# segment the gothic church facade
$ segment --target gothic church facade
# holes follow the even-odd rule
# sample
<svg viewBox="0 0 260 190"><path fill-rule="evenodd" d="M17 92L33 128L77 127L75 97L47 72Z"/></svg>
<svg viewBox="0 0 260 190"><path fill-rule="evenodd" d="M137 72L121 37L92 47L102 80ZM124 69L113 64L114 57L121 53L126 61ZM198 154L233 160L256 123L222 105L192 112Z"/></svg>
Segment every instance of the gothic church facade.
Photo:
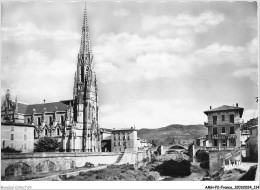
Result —
<svg viewBox="0 0 260 190"><path fill-rule="evenodd" d="M69 100L38 104L28 104L22 103L17 100L12 100L9 90L7 92L1 107L1 123L2 125L10 126L20 124L25 124L22 126L34 127L34 141L37 141L40 137L49 136L58 138L60 142L60 151L93 152L101 152L101 139L99 123L99 116L98 93L97 82L96 75L93 70L93 55L91 49L90 36L86 8L85 8L84 13L80 48L77 63L77 68L74 80L73 99ZM15 141L15 136L12 136L12 140Z"/></svg>

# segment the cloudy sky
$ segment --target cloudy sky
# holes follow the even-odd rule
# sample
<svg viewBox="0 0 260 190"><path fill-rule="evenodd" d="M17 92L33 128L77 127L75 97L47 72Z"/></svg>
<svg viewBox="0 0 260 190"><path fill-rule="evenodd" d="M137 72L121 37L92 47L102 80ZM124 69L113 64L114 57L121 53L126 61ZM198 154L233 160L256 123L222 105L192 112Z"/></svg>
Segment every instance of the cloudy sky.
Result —
<svg viewBox="0 0 260 190"><path fill-rule="evenodd" d="M138 128L155 128L162 127L172 124L201 124L207 119L203 111L208 110L210 105L214 108L223 105L232 105L236 103L245 108L243 119L247 120L257 115L257 104L254 99L257 95L258 73L257 3L253 2L133 2L88 2L87 6L90 31L94 57L94 68L97 74L99 88L100 106L100 119L101 127L111 128L118 127L129 127L134 125ZM41 103L45 98L47 102L72 99L74 73L76 69L77 55L79 51L84 2L3 2L2 7L2 24L1 95L5 95L6 89L10 89L12 96L18 95L18 101L29 103Z"/></svg>

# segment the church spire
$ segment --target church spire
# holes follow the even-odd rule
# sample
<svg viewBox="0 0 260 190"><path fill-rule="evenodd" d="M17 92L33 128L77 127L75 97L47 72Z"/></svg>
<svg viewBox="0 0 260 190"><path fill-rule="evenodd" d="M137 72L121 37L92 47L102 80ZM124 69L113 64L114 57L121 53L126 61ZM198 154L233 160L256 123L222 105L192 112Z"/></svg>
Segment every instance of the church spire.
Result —
<svg viewBox="0 0 260 190"><path fill-rule="evenodd" d="M85 2L85 6L83 19L82 32L81 37L80 54L84 56L84 60L86 61L86 58L92 59L92 52L91 47L90 36L88 22L87 13L86 4Z"/></svg>

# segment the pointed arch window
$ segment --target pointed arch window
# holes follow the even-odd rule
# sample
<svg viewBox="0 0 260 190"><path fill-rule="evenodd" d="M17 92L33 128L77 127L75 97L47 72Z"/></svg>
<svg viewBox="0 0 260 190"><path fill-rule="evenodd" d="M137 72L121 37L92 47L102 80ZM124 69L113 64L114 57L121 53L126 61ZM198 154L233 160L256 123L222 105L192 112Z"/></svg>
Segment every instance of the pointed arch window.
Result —
<svg viewBox="0 0 260 190"><path fill-rule="evenodd" d="M41 118L39 116L37 119L37 124L40 125L41 125Z"/></svg>
<svg viewBox="0 0 260 190"><path fill-rule="evenodd" d="M57 126L57 136L60 136L60 130Z"/></svg>
<svg viewBox="0 0 260 190"><path fill-rule="evenodd" d="M61 124L65 123L64 122L64 117L65 116L61 115Z"/></svg>

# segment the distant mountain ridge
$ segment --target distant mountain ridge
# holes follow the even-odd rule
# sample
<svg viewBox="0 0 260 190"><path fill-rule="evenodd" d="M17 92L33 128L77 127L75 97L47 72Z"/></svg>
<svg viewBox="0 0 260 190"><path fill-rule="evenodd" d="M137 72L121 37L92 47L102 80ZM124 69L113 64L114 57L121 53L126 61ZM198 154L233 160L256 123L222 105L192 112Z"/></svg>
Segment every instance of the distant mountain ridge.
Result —
<svg viewBox="0 0 260 190"><path fill-rule="evenodd" d="M148 141L152 140L156 140L162 144L164 145L175 144L189 144L193 142L196 138L200 137L204 137L208 133L207 129L208 128L203 125L197 124L199 125L189 125L173 124L168 126L155 129L150 129L144 128L137 131L138 137L139 137Z"/></svg>

